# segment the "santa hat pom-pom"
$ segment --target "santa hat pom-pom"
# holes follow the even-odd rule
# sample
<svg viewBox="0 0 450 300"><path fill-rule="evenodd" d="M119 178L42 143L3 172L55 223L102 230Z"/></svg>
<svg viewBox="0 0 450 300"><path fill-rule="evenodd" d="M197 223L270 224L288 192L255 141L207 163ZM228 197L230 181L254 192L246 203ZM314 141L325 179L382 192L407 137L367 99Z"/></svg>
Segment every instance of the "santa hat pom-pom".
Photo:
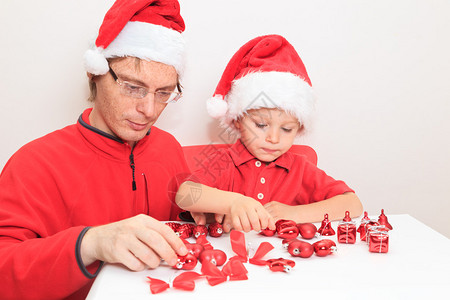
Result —
<svg viewBox="0 0 450 300"><path fill-rule="evenodd" d="M85 68L87 72L92 74L95 75L102 75L107 73L109 69L108 61L106 59L99 48L94 48L96 49L88 49L85 53L84 58Z"/></svg>
<svg viewBox="0 0 450 300"><path fill-rule="evenodd" d="M227 112L228 108L226 101L224 100L222 95L217 95L207 100L207 110L209 115L214 118L219 118L225 116L226 112Z"/></svg>

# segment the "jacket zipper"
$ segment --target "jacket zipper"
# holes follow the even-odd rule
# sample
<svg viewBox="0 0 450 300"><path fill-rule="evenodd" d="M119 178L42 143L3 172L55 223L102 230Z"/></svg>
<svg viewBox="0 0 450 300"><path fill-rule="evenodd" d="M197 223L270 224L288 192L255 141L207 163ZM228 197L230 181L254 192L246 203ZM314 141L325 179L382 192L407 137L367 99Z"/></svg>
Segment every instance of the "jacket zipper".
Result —
<svg viewBox="0 0 450 300"><path fill-rule="evenodd" d="M130 166L132 170L132 190L135 191L136 189L135 173L135 169L134 154L133 155L134 146L131 151L131 153L129 157L130 162Z"/></svg>

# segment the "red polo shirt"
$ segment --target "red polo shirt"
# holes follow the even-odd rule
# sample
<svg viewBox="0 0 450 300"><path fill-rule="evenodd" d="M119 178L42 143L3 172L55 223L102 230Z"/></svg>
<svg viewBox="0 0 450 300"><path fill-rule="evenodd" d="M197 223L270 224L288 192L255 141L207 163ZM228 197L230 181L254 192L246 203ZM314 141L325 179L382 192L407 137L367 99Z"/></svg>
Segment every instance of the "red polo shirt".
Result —
<svg viewBox="0 0 450 300"><path fill-rule="evenodd" d="M254 157L239 140L232 147L219 150L207 157L193 174L193 181L223 190L237 192L258 200L263 204L273 201L277 201L289 205L298 205L311 203L324 200L348 192L355 192L342 181L333 179L315 165L308 161L306 157L289 152L285 153L276 160L267 165Z"/></svg>

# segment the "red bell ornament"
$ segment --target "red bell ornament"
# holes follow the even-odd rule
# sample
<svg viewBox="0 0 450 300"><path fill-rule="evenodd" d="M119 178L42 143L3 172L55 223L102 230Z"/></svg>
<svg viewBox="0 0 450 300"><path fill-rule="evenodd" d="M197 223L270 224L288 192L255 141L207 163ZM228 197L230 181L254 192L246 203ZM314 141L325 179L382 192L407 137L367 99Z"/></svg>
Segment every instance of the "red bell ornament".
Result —
<svg viewBox="0 0 450 300"><path fill-rule="evenodd" d="M389 222L388 223L388 219L387 217L384 213L384 209L381 209L381 213L378 219L378 223L381 225L387 226L386 227L390 230L394 229L393 228Z"/></svg>
<svg viewBox="0 0 450 300"><path fill-rule="evenodd" d="M329 221L328 214L325 214L324 217L323 222L322 220L321 226L318 230L317 232L321 235L324 236L331 236L335 234L335 232L331 226L331 222Z"/></svg>
<svg viewBox="0 0 450 300"><path fill-rule="evenodd" d="M267 260L267 263L271 271L278 272L290 272L295 265L295 263L294 261L282 258L277 258L279 259L271 259Z"/></svg>
<svg viewBox="0 0 450 300"><path fill-rule="evenodd" d="M216 223L211 223L208 227L208 232L210 236L214 237L218 237L222 236L223 232L223 227L220 223L214 222Z"/></svg>
<svg viewBox="0 0 450 300"><path fill-rule="evenodd" d="M388 252L389 244L389 235L387 231L374 231L370 233L369 240L369 250L370 252L381 253L386 253Z"/></svg>
<svg viewBox="0 0 450 300"><path fill-rule="evenodd" d="M322 257L326 256L333 253L337 251L337 248L335 243L331 240L327 239L323 239L313 244L314 250L317 256Z"/></svg>
<svg viewBox="0 0 450 300"><path fill-rule="evenodd" d="M227 257L225 253L221 250L216 249L213 249L209 250L205 250L200 254L199 259L202 264L203 264L205 260L206 260L217 266L219 266L223 265L226 261Z"/></svg>
<svg viewBox="0 0 450 300"><path fill-rule="evenodd" d="M367 211L364 211L364 215L360 222L360 224L357 230L357 231L360 235L360 240L365 241L366 239L366 227L369 222L370 222L370 217L369 219Z"/></svg>
<svg viewBox="0 0 450 300"><path fill-rule="evenodd" d="M311 239L315 237L317 232L317 228L314 224L310 223L300 223L296 225L302 238L307 239Z"/></svg>
<svg viewBox="0 0 450 300"><path fill-rule="evenodd" d="M190 270L194 269L197 264L197 259L193 254L189 253L187 255L183 256L178 256L178 260L176 264L172 267L176 269Z"/></svg>
<svg viewBox="0 0 450 300"><path fill-rule="evenodd" d="M288 248L288 252L293 256L296 257L309 258L314 252L314 248L310 243L302 241L293 241L289 244Z"/></svg>
<svg viewBox="0 0 450 300"><path fill-rule="evenodd" d="M204 225L196 225L193 230L193 235L196 239L200 237L198 236L204 235L205 237L208 233L208 228Z"/></svg>
<svg viewBox="0 0 450 300"><path fill-rule="evenodd" d="M341 221L339 223L337 231L337 239L339 243L354 244L356 241L356 231L357 233L356 224L350 217L349 211L347 211L346 210L344 219Z"/></svg>

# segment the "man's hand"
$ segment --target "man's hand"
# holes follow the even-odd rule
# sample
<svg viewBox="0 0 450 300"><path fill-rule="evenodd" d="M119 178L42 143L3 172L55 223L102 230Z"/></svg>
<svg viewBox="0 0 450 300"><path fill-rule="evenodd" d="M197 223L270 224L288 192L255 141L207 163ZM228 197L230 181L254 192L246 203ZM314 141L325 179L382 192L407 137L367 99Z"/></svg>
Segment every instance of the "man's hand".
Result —
<svg viewBox="0 0 450 300"><path fill-rule="evenodd" d="M259 231L266 228L275 229L275 225L274 220L268 211L264 207L261 203L254 199L250 197L245 196L241 196L236 198L232 200L230 207L230 215L229 217L233 226L235 230L242 230L248 232L251 230ZM224 224L225 223L229 224L226 215ZM227 228L225 231L229 229Z"/></svg>
<svg viewBox="0 0 450 300"><path fill-rule="evenodd" d="M92 228L88 230L83 238L81 246L81 255L83 262L86 266L97 260L113 263L121 263L133 271L141 271L147 268L156 268L160 263L162 259L172 266L176 264L177 260L177 255L186 255L188 252L181 239L175 234L171 228L161 222L146 215L139 215L134 217L120 221Z"/></svg>

